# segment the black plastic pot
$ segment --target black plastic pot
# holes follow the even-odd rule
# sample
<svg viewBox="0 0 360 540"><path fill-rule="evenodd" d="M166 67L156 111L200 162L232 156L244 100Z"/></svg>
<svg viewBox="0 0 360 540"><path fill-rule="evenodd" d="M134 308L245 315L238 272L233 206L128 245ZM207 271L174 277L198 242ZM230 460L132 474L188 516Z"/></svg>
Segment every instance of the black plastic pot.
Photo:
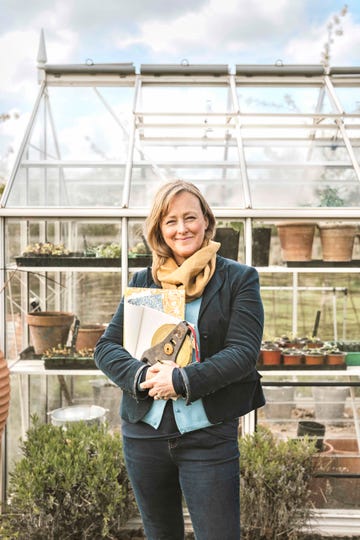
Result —
<svg viewBox="0 0 360 540"><path fill-rule="evenodd" d="M220 227L216 229L216 233L214 239L216 242L220 242L221 246L217 254L229 259L238 260L239 241L240 233L239 231L234 229L231 227Z"/></svg>
<svg viewBox="0 0 360 540"><path fill-rule="evenodd" d="M269 257L271 238L271 228L254 228L252 231L252 265L255 266L260 266L260 267L269 265Z"/></svg>
<svg viewBox="0 0 360 540"><path fill-rule="evenodd" d="M316 446L317 450L321 452L323 449L323 442L325 434L325 425L314 421L299 421L298 426L297 432L297 436L302 437L307 436L311 438L316 438Z"/></svg>

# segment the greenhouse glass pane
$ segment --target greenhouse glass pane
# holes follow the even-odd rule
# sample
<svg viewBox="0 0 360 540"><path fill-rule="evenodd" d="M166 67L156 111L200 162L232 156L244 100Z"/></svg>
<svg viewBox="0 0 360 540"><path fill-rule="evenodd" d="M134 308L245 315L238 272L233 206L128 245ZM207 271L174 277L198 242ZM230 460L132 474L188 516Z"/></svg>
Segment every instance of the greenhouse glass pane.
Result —
<svg viewBox="0 0 360 540"><path fill-rule="evenodd" d="M352 169L346 168L313 166L305 167L295 166L284 166L280 168L273 168L259 167L249 168L248 174L251 187L252 202L254 207L269 208L332 206L358 206L360 202L360 185Z"/></svg>
<svg viewBox="0 0 360 540"><path fill-rule="evenodd" d="M204 117L200 115L160 115L155 113L150 115L140 117L137 122L137 138L139 142L143 144L152 143L152 141L162 141L171 143L175 145L180 144L184 141L204 146L218 140L225 141L235 135L235 121L233 115L215 115Z"/></svg>
<svg viewBox="0 0 360 540"><path fill-rule="evenodd" d="M161 140L141 142L137 147L134 153L134 160L160 164L161 163L175 162L188 163L205 163L238 161L238 151L236 142L232 137L227 140L213 140L205 139L201 141L196 140L187 142L187 141L177 139L172 142L169 139L165 138Z"/></svg>
<svg viewBox="0 0 360 540"><path fill-rule="evenodd" d="M350 167L351 163L348 152L343 142L339 140L336 145L334 143L315 140L311 141L307 141L295 142L282 140L274 141L255 141L245 140L244 145L246 161L249 167L260 163L277 165L282 166L287 163L291 164L304 164L305 167L311 164L325 164L328 162L341 162Z"/></svg>
<svg viewBox="0 0 360 540"><path fill-rule="evenodd" d="M320 86L287 86L279 85L273 86L267 84L263 86L244 86L238 85L237 92L241 113L273 113L277 115L288 114L295 114L328 113L334 112L327 95Z"/></svg>
<svg viewBox="0 0 360 540"><path fill-rule="evenodd" d="M12 206L63 206L67 207L86 206L108 206L121 205L124 180L124 172L129 150L129 132L132 119L133 87L50 87L43 96L17 171L7 205Z"/></svg>
<svg viewBox="0 0 360 540"><path fill-rule="evenodd" d="M130 198L130 206L149 206L149 195L154 193L158 187L154 183L154 175L161 182L176 178L180 178L203 186L203 190L208 190L212 193L213 204L217 206L237 204L243 206L244 202L241 172L240 173L238 142L235 137L235 116L231 114L226 115L222 113L205 115L201 114L188 114L188 110L183 114L172 114L168 112L139 115L137 126ZM180 89L165 88L172 94L172 90L176 90L175 96ZM211 90L224 92L223 88L212 88ZM194 87L195 95L203 89ZM187 102L181 101L181 107ZM164 109L168 108L165 102ZM220 110L225 111L223 106Z"/></svg>
<svg viewBox="0 0 360 540"><path fill-rule="evenodd" d="M18 173L9 197L8 206L15 206L52 207L111 206L121 206L125 167L82 167L74 168L63 166L49 166L37 167L23 166Z"/></svg>
<svg viewBox="0 0 360 540"><path fill-rule="evenodd" d="M192 86L184 85L178 86L172 85L150 86L143 83L141 94L141 99L138 108L141 112L185 112L199 113L206 116L206 113L215 113L224 112L229 110L229 87L226 85L219 86L211 85L206 86L196 84Z"/></svg>
<svg viewBox="0 0 360 540"><path fill-rule="evenodd" d="M135 163L133 169L130 204L131 207L148 207L156 191L162 183L178 178L195 183L201 190L207 198L208 202L213 206L244 206L242 190L240 169L237 165L229 166L220 165L216 167L212 166L208 167L204 166L192 167L185 163L182 165L169 163L167 166L156 166L146 165L142 166Z"/></svg>
<svg viewBox="0 0 360 540"><path fill-rule="evenodd" d="M359 90L358 86L352 87L342 87L334 85L335 89L336 95L342 107L346 113L352 114L356 114L360 115L360 99Z"/></svg>
<svg viewBox="0 0 360 540"><path fill-rule="evenodd" d="M127 155L130 124L133 99L133 88L110 88L77 87L73 88L49 88L48 115L52 114L53 126L49 125L47 131L48 141L55 140L58 148L58 155L54 154L53 159L74 160L125 160Z"/></svg>

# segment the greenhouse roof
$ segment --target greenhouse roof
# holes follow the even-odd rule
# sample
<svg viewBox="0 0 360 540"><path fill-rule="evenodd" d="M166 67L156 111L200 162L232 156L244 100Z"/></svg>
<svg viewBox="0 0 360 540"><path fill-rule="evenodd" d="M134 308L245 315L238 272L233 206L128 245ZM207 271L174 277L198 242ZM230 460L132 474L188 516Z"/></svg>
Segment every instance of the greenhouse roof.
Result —
<svg viewBox="0 0 360 540"><path fill-rule="evenodd" d="M44 55L39 55L39 93L13 171L2 198L2 209L15 210L35 209L53 212L57 209L132 210L148 208L153 193L161 182L178 177L197 183L215 209L236 209L240 212L279 212L293 209L297 210L348 207L350 217L360 208L360 67L333 67L327 70L321 65L283 65L280 61L273 65L192 65L184 61L180 64L142 64L137 72L133 63L66 65L47 64Z"/></svg>

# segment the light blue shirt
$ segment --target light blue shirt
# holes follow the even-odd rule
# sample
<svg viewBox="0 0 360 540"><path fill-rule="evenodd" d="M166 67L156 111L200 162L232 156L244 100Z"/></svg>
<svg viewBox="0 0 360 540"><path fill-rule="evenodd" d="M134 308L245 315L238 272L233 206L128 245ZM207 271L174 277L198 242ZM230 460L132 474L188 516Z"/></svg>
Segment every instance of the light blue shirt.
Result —
<svg viewBox="0 0 360 540"><path fill-rule="evenodd" d="M181 397L176 400L172 400L173 409L175 421L181 434L214 425L208 420L203 405L201 398L186 406L186 400ZM166 404L166 400L156 400L147 413L142 419L143 422L147 423L157 429L161 422L164 410ZM197 323L201 302L201 298L186 304L185 313L185 319L195 328L197 343L200 344ZM196 361L195 354L195 350L193 350L192 362Z"/></svg>

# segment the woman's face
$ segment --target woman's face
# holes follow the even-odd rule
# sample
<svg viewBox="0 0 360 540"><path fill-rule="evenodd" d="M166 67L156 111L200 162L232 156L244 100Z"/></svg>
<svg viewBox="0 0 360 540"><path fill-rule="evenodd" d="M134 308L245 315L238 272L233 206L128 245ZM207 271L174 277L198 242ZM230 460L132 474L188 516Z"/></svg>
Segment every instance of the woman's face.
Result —
<svg viewBox="0 0 360 540"><path fill-rule="evenodd" d="M180 265L189 257L202 247L204 239L205 232L208 226L208 221L204 216L201 208L199 199L191 193L184 191L174 196L169 206L168 213L163 217L160 228L164 241L172 251L175 261Z"/></svg>

